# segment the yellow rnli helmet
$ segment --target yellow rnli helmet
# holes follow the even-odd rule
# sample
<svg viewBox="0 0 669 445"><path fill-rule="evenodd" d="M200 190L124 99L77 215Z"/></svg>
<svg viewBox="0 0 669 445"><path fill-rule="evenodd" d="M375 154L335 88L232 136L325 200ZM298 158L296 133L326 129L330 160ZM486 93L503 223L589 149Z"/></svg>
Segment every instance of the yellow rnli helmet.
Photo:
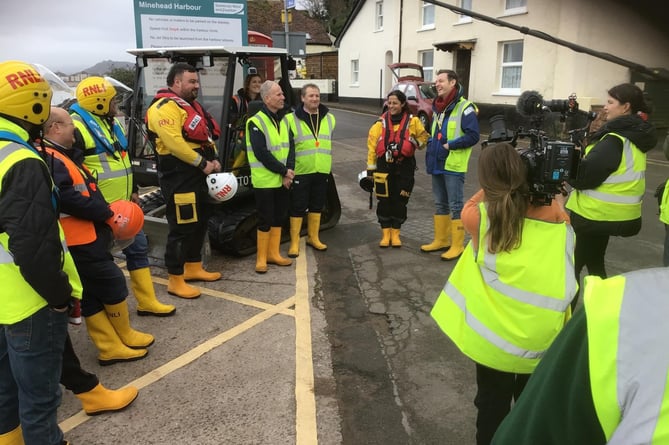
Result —
<svg viewBox="0 0 669 445"><path fill-rule="evenodd" d="M81 81L78 85L76 91L76 98L79 105L85 110L96 115L104 116L109 113L112 101L116 95L116 90L110 81L102 77L96 76L91 76Z"/></svg>
<svg viewBox="0 0 669 445"><path fill-rule="evenodd" d="M49 118L52 93L52 88L32 65L21 61L6 61L0 63L0 114L16 118L37 125L43 124Z"/></svg>

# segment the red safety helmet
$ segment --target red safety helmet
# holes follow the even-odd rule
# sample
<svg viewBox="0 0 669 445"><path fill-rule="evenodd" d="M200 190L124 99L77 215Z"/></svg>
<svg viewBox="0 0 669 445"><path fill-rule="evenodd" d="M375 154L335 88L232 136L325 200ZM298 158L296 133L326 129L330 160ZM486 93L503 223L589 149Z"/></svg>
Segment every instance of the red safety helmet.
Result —
<svg viewBox="0 0 669 445"><path fill-rule="evenodd" d="M119 200L110 204L110 208L115 214L105 222L112 228L113 235L116 240L128 240L133 239L142 228L144 223L144 215L142 210L138 205L133 202L124 200Z"/></svg>

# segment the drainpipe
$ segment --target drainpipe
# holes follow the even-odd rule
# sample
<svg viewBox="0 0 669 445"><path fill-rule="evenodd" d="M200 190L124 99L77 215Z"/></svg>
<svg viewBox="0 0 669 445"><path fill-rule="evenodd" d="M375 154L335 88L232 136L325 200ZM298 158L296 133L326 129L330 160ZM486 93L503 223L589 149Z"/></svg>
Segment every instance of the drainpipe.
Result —
<svg viewBox="0 0 669 445"><path fill-rule="evenodd" d="M399 39L398 58L398 62L402 62L401 52L402 54L402 32L403 26L402 28L403 20L403 0L400 0L399 21Z"/></svg>

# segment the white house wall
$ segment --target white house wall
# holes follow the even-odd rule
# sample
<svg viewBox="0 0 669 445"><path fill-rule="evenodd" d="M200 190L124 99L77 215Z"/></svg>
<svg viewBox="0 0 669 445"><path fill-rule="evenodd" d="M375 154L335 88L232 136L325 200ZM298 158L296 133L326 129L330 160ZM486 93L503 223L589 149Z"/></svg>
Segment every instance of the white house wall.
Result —
<svg viewBox="0 0 669 445"><path fill-rule="evenodd" d="M339 96L363 98L378 98L383 96L383 86L389 83L384 79L389 75L386 65L386 54L390 52L392 59L396 61L399 38L398 31L399 9L397 1L384 1L384 25L382 31L375 31L375 0L367 0L357 15L354 23L341 41L339 48L339 62L338 66L339 76ZM359 79L357 83L351 81L351 62L354 58L359 60Z"/></svg>
<svg viewBox="0 0 669 445"><path fill-rule="evenodd" d="M461 23L458 15L445 8L435 7L435 27L431 30L421 29L421 0L404 0L402 24L402 62L420 62L418 52L433 49L434 44L444 42L476 40L471 56L471 70L469 82L469 97L476 102L496 104L515 104L519 92L531 89L539 91L547 99L564 99L571 93L577 93L582 107L602 104L606 97L606 90L615 84L629 81L631 72L628 68L510 29L477 20L467 23ZM542 31L558 39L615 56L648 67L669 67L669 39L659 30L649 28L642 19L627 12L609 0L527 0L527 12L519 15L503 16L505 0L472 0L472 10L518 26L525 26L534 31ZM340 41L339 52L339 95L343 98L379 98L387 83L379 78L379 71L384 69L386 51L392 51L393 62L397 62L399 35L399 0L384 0L384 31L373 32L375 16L375 0L366 0L362 8ZM523 68L520 91L513 94L501 94L498 87L500 83L500 42L524 40ZM455 69L453 53L434 50L434 69ZM350 85L350 61L352 55L358 55L360 62L360 82L357 86Z"/></svg>

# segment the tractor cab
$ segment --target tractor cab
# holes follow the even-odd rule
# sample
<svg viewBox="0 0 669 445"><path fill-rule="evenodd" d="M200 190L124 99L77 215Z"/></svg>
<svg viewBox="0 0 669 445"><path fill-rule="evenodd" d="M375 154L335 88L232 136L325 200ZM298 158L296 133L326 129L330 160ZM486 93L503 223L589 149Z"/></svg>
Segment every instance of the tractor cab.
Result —
<svg viewBox="0 0 669 445"><path fill-rule="evenodd" d="M223 203L216 204L214 215L209 222L209 237L212 247L223 252L239 255L246 255L256 252L256 213L249 166L244 139L246 118L261 108L261 101L254 101L249 104L247 115L239 116L235 111L234 96L243 86L246 75L258 73L263 81L272 80L279 82L285 96L285 112L291 112L295 105L294 95L289 82L289 70L295 70L295 61L289 57L283 48L245 46L241 47L193 47L132 49L127 51L136 57L136 81L132 98L124 109L128 110L128 132L129 150L133 160L133 170L137 182L142 188L158 188L157 164L158 159L144 122L144 116L158 90L166 87L166 77L172 63L187 62L198 70L200 83L198 101L220 125L222 135L216 142L219 158L224 171L234 174L238 183L237 192L233 198ZM160 193L157 189L143 200L147 223L155 229L159 238L166 238L166 222L159 212L165 207ZM337 224L341 210L333 178L331 178L327 210L323 212L321 228L326 229ZM153 228L144 226L148 233Z"/></svg>

